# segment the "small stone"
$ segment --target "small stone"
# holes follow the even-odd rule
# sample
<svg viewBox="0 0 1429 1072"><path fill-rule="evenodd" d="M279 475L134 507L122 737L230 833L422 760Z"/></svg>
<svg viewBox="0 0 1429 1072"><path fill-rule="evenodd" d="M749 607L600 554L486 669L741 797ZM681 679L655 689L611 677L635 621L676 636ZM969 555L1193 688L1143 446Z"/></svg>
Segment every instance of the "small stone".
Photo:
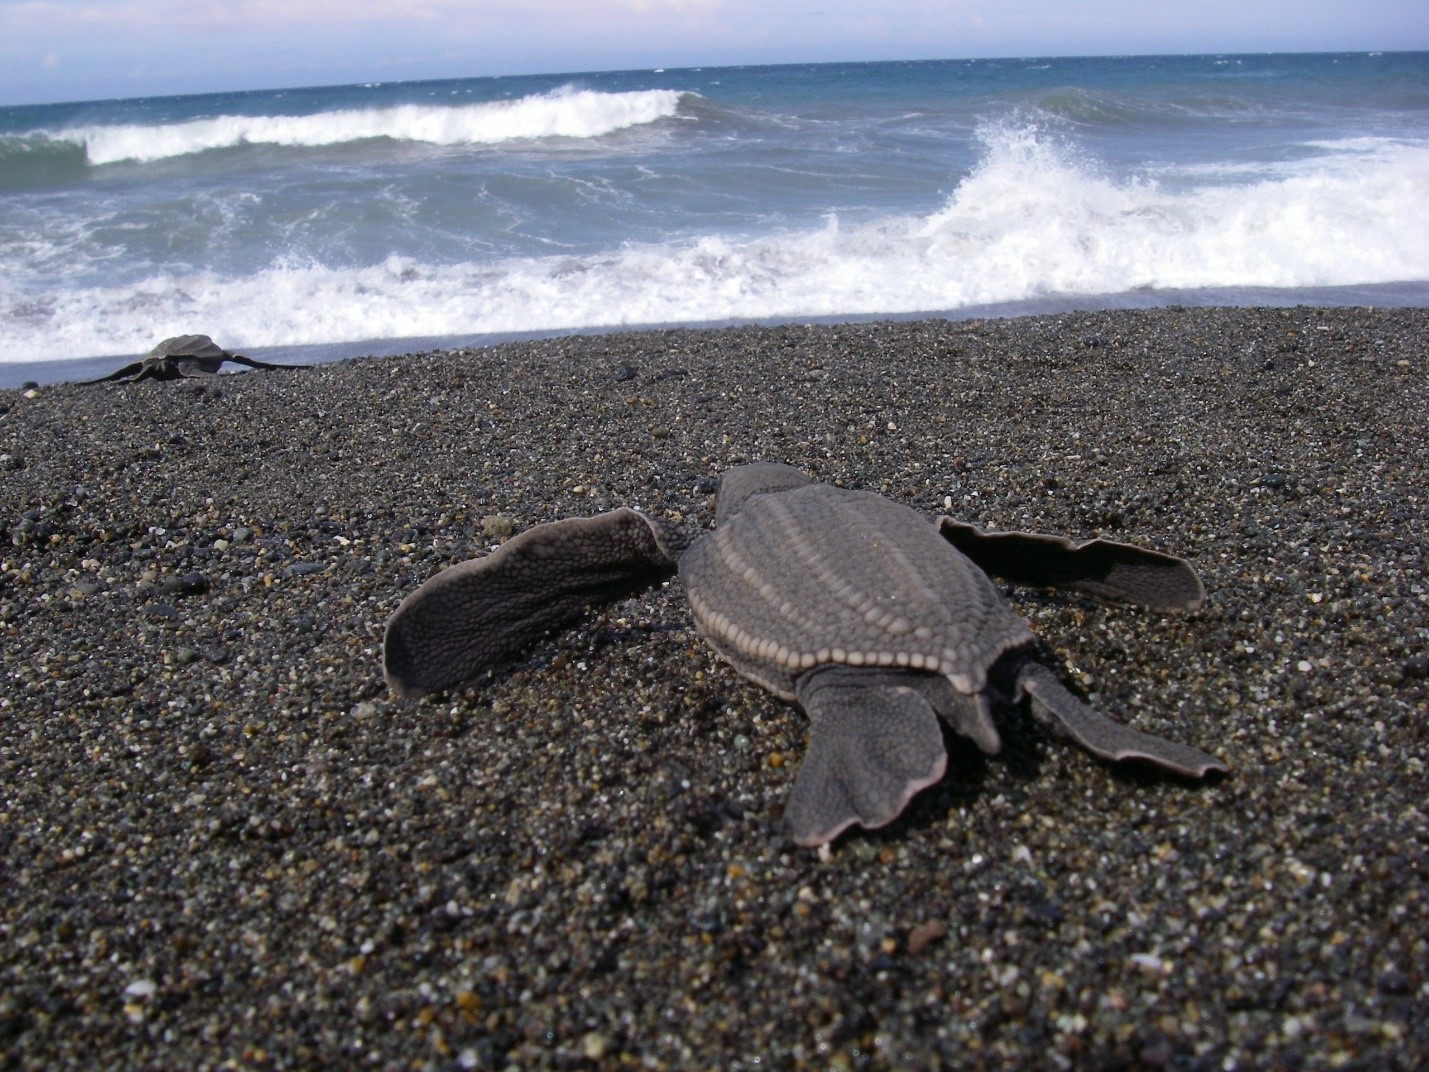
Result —
<svg viewBox="0 0 1429 1072"><path fill-rule="evenodd" d="M602 1059L609 1050L609 1040L602 1034L592 1031L584 1035L581 1040L582 1053L587 1059L597 1061Z"/></svg>
<svg viewBox="0 0 1429 1072"><path fill-rule="evenodd" d="M1402 672L1405 679L1423 679L1429 676L1429 655L1419 654L1410 657L1404 661Z"/></svg>
<svg viewBox="0 0 1429 1072"><path fill-rule="evenodd" d="M203 574L197 571L190 571L180 575L166 575L160 583L160 589L164 594L174 597L182 597L205 593L209 588L209 582Z"/></svg>
<svg viewBox="0 0 1429 1072"><path fill-rule="evenodd" d="M1379 1026L1377 1021L1360 1013L1351 1006L1346 1011L1343 1022L1344 1030L1351 1034L1366 1034L1375 1030Z"/></svg>
<svg viewBox="0 0 1429 1072"><path fill-rule="evenodd" d="M508 516L494 514L483 517L481 523L483 536L502 539L509 537L514 530L514 520Z"/></svg>
<svg viewBox="0 0 1429 1072"><path fill-rule="evenodd" d="M139 1000L144 1000L152 997L157 990L157 984L152 980L145 978L130 983L124 990L124 995L129 998Z"/></svg>
<svg viewBox="0 0 1429 1072"><path fill-rule="evenodd" d="M1376 981L1376 988L1382 993L1394 996L1402 996L1410 993L1411 987L1405 976L1395 969L1389 969L1380 974Z"/></svg>
<svg viewBox="0 0 1429 1072"><path fill-rule="evenodd" d="M862 863L870 863L874 861L878 852L878 847L873 843L866 840L862 840L853 843L850 847L850 853Z"/></svg>
<svg viewBox="0 0 1429 1072"><path fill-rule="evenodd" d="M480 1009L482 1004L481 999L477 994L470 990L461 990L456 994L455 1001L456 1006L464 1013L474 1013Z"/></svg>
<svg viewBox="0 0 1429 1072"><path fill-rule="evenodd" d="M938 920L930 920L915 927L909 932L907 943L907 951L909 955L916 956L922 953L929 944L946 936L948 932L946 924Z"/></svg>

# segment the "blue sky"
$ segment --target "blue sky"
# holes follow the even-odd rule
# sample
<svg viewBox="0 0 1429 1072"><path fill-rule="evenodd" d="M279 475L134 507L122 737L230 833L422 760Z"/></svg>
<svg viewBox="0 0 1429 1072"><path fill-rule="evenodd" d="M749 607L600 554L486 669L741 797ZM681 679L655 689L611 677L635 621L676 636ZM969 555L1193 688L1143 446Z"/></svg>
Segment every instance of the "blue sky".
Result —
<svg viewBox="0 0 1429 1072"><path fill-rule="evenodd" d="M0 104L424 78L704 65L916 58L1210 52L1429 49L1429 9L1423 0L816 0L0 0Z"/></svg>

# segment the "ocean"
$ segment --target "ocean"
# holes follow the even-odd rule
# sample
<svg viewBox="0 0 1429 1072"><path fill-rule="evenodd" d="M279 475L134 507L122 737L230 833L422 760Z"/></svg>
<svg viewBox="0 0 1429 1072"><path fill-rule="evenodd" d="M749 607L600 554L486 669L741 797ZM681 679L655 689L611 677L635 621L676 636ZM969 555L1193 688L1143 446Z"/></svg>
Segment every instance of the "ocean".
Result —
<svg viewBox="0 0 1429 1072"><path fill-rule="evenodd" d="M320 360L576 330L761 321L976 315L1170 304L1429 304L1429 52L896 62L654 70L325 87L0 108L0 384L95 374L175 334L206 333L228 349L281 360Z"/></svg>

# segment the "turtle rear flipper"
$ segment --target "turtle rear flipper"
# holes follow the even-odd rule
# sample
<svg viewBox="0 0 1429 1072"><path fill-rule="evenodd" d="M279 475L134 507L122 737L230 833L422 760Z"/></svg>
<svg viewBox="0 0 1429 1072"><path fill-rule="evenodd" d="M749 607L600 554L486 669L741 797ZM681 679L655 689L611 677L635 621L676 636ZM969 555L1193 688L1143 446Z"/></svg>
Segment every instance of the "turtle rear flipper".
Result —
<svg viewBox="0 0 1429 1072"><path fill-rule="evenodd" d="M914 688L886 683L893 675L838 667L811 672L798 680L798 699L811 721L809 745L784 812L786 826L797 845L816 846L830 841L855 822L871 829L892 821L916 793L941 779L946 767L946 753L937 716L928 701Z"/></svg>
<svg viewBox="0 0 1429 1072"><path fill-rule="evenodd" d="M267 362L236 354L228 354L225 360L251 368L265 370L296 370L307 369L311 366L304 364L283 364Z"/></svg>
<svg viewBox="0 0 1429 1072"><path fill-rule="evenodd" d="M1226 771L1227 767L1221 760L1195 748L1174 742L1127 727L1097 712L1068 691L1048 668L1037 663L1027 662L1019 673L1018 688L1030 697L1033 715L1043 723L1061 731L1084 749L1101 758L1112 761L1131 759L1145 760L1182 775L1199 778L1213 770Z"/></svg>
<svg viewBox="0 0 1429 1072"><path fill-rule="evenodd" d="M1194 568L1185 559L1127 544L1100 539L1078 542L1059 536L1019 532L988 533L972 525L941 516L937 522L943 537L987 573L1014 583L1053 587L1070 587L1106 599L1137 604L1159 611L1191 611L1201 608L1206 592Z"/></svg>
<svg viewBox="0 0 1429 1072"><path fill-rule="evenodd" d="M592 518L575 518L536 526L509 540L490 555L445 569L409 595L388 622L384 641L384 669L387 682L399 696L414 698L460 683L487 668L509 661L549 630L579 618L587 608L645 588L674 572L683 535L672 527L624 507Z"/></svg>

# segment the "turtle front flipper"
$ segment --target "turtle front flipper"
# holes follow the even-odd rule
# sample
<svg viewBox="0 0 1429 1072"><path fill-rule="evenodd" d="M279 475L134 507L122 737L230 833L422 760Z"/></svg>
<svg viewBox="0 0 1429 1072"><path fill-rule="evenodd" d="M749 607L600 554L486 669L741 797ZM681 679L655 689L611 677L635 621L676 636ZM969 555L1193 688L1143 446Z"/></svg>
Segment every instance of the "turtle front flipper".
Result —
<svg viewBox="0 0 1429 1072"><path fill-rule="evenodd" d="M1060 730L1086 750L1103 759L1114 761L1133 759L1145 760L1182 775L1199 778L1214 770L1227 771L1228 767L1219 759L1195 748L1174 742L1127 727L1097 712L1068 691L1048 668L1038 663L1027 662L1018 675L1018 689L1030 696L1033 714L1043 723Z"/></svg>
<svg viewBox="0 0 1429 1072"><path fill-rule="evenodd" d="M104 383L120 381L139 374L145 363L141 360L126 365L112 373L98 378L84 381L78 381L78 385L94 385Z"/></svg>
<svg viewBox="0 0 1429 1072"><path fill-rule="evenodd" d="M575 518L536 526L509 540L490 555L445 569L406 597L388 622L384 639L384 668L387 682L399 696L414 698L455 685L490 667L509 661L549 630L579 618L587 608L649 586L673 573L687 537L679 529L624 508L589 518Z"/></svg>
<svg viewBox="0 0 1429 1072"><path fill-rule="evenodd" d="M797 698L811 721L809 745L784 812L785 823L796 844L813 847L830 841L855 822L871 829L882 826L896 818L915 794L942 778L946 765L946 753L937 717L930 703L916 689L896 684L896 674L831 666L806 673L797 682Z"/></svg>
<svg viewBox="0 0 1429 1072"><path fill-rule="evenodd" d="M1192 611L1201 608L1206 592L1194 568L1185 559L1127 544L1100 539L1078 542L1059 536L1018 532L987 533L972 525L941 516L938 521L941 535L988 574L1016 583L1053 587L1071 587L1105 599L1139 604L1158 611Z"/></svg>

